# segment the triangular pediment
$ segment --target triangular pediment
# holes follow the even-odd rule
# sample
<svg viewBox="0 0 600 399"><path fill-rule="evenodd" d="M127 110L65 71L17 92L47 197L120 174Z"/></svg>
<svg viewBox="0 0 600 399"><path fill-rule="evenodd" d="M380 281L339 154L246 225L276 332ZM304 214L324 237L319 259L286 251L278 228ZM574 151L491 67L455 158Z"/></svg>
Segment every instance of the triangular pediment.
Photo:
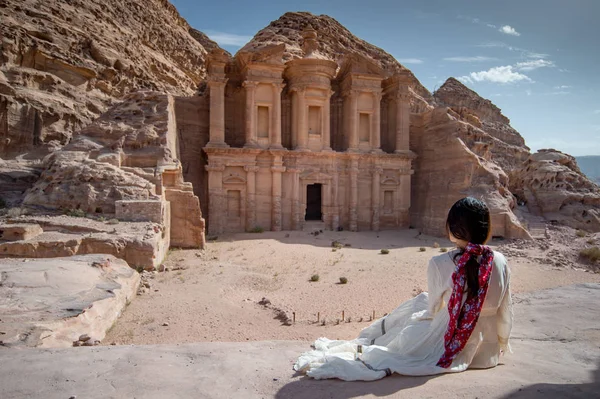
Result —
<svg viewBox="0 0 600 399"><path fill-rule="evenodd" d="M246 178L238 174L231 174L227 176L224 176L223 181L223 183L232 184L245 184L246 182Z"/></svg>

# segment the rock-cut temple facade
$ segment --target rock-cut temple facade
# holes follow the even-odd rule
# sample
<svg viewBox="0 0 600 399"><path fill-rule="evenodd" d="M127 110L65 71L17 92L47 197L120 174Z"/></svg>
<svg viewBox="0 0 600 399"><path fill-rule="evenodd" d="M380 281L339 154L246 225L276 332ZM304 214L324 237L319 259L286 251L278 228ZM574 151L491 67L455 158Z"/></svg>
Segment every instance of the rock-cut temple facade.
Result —
<svg viewBox="0 0 600 399"><path fill-rule="evenodd" d="M389 77L377 66L365 58L355 55L346 58L341 64L318 57L315 31L309 27L302 32L304 57L283 63L283 45L264 48L260 51L238 53L231 63L221 49L210 54L208 65L208 86L210 102L210 140L204 148L207 157L209 234L259 230L301 230L310 221L322 222L327 229L363 230L408 227L411 192L411 161L415 156L409 149L409 76L400 74Z"/></svg>

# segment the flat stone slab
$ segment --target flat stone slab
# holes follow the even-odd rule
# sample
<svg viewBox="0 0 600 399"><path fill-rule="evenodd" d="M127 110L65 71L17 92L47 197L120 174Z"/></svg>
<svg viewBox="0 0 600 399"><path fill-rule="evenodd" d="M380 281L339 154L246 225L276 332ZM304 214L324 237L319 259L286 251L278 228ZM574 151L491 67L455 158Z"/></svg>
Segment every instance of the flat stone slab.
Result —
<svg viewBox="0 0 600 399"><path fill-rule="evenodd" d="M46 259L0 259L0 343L6 347L16 346L35 347L69 347L82 335L87 334L97 340L103 339L107 330L112 326L130 299L135 296L139 281L139 274L128 266L126 262L113 256L100 254Z"/></svg>
<svg viewBox="0 0 600 399"><path fill-rule="evenodd" d="M0 224L0 240L11 241L28 240L42 234L43 230L38 224Z"/></svg>
<svg viewBox="0 0 600 399"><path fill-rule="evenodd" d="M407 377L395 375L375 382L347 382L336 380L317 381L293 373L292 364L300 353L308 349L308 343L286 341L235 343L201 343L181 345L130 346L58 349L0 350L2 369L0 376L0 396L4 399L35 397L64 399L74 396L81 398L245 398L311 399L328 398L462 398L587 398L600 397L600 308L598 304L600 284L586 284L543 291L517 297L515 309L516 324L512 343L514 354L507 356L504 364L489 370L469 370L463 373L426 377Z"/></svg>

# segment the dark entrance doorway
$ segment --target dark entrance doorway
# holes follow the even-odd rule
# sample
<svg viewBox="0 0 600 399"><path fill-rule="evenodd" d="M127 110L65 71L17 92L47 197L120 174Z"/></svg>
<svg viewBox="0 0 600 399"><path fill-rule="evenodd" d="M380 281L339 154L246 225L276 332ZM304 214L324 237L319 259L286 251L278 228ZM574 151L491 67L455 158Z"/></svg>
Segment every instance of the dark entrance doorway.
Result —
<svg viewBox="0 0 600 399"><path fill-rule="evenodd" d="M312 184L307 186L307 203L305 219L306 221L315 220L322 221L322 184Z"/></svg>

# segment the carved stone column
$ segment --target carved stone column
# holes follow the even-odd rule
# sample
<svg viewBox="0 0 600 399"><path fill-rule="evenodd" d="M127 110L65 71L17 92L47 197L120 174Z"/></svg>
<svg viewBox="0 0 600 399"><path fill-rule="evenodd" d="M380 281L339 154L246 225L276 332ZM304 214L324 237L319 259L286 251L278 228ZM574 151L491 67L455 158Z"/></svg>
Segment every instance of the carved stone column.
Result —
<svg viewBox="0 0 600 399"><path fill-rule="evenodd" d="M227 82L227 78L216 76L211 76L208 80L208 84L210 92L209 142L207 143L207 147L229 147L225 142L225 122L224 113L225 107L224 98L225 86Z"/></svg>
<svg viewBox="0 0 600 399"><path fill-rule="evenodd" d="M244 147L254 148L258 147L256 131L256 119L255 102L256 82L249 81L245 81L243 85L246 91L245 126L245 143Z"/></svg>
<svg viewBox="0 0 600 399"><path fill-rule="evenodd" d="M349 170L350 182L350 193L349 226L349 230L355 232L358 230L358 216L357 212L358 200L358 172L359 172L357 159L352 159Z"/></svg>
<svg viewBox="0 0 600 399"><path fill-rule="evenodd" d="M282 206L281 202L282 188L282 181L281 174L287 169L282 166L281 156L275 156L274 164L271 168L272 176L272 207L271 230L274 231L281 231L282 227Z"/></svg>
<svg viewBox="0 0 600 399"><path fill-rule="evenodd" d="M375 167L372 173L372 192L371 196L372 200L372 218L371 229L374 231L379 231L380 223L380 181L382 172L382 168L378 167Z"/></svg>
<svg viewBox="0 0 600 399"><path fill-rule="evenodd" d="M409 139L410 117L410 102L409 104L410 97L409 93L404 91L399 91L399 92L396 98L397 104L396 127L396 147L395 152L400 152L409 150Z"/></svg>
<svg viewBox="0 0 600 399"><path fill-rule="evenodd" d="M275 149L283 149L281 142L281 92L285 84L273 83L273 106L271 126L272 126L272 134L270 138L270 148Z"/></svg>
<svg viewBox="0 0 600 399"><path fill-rule="evenodd" d="M335 231L337 230L340 224L340 219L339 212L340 208L339 203L339 172L337 168L334 168L332 172L332 182L331 186L332 196L332 216L331 218L332 230Z"/></svg>
<svg viewBox="0 0 600 399"><path fill-rule="evenodd" d="M300 212L300 202L299 177L299 169L295 169L287 168L287 172L291 173L292 183L292 205L291 226L292 230L299 230L301 227L299 218Z"/></svg>
<svg viewBox="0 0 600 399"><path fill-rule="evenodd" d="M380 152L381 142L380 125L381 127L381 102L382 94L379 92L374 92L373 95L375 104L371 127L372 136L371 137L371 142L372 150L376 152Z"/></svg>
<svg viewBox="0 0 600 399"><path fill-rule="evenodd" d="M305 94L305 89L301 88L296 91L297 99L297 130L296 128L297 136L297 150L306 150L308 147L307 107L306 103Z"/></svg>
<svg viewBox="0 0 600 399"><path fill-rule="evenodd" d="M349 132L350 134L348 151L358 151L359 141L358 101L358 91L354 90L349 91L350 111L350 115L347 116L349 121Z"/></svg>
<svg viewBox="0 0 600 399"><path fill-rule="evenodd" d="M211 164L204 166L208 173L209 204L209 234L214 235L222 234L224 226L221 221L225 220L225 214L226 210L224 206L227 202L227 200L222 186L223 172L226 166L217 164Z"/></svg>
<svg viewBox="0 0 600 399"><path fill-rule="evenodd" d="M243 166L246 173L246 231L250 231L256 227L256 173L260 169L256 166Z"/></svg>
<svg viewBox="0 0 600 399"><path fill-rule="evenodd" d="M325 100L323 116L322 122L323 126L322 127L323 135L322 150L327 151L332 151L331 144L331 137L330 133L331 121L331 108L330 104L331 100L331 97L334 92L330 90L327 94L327 99Z"/></svg>

